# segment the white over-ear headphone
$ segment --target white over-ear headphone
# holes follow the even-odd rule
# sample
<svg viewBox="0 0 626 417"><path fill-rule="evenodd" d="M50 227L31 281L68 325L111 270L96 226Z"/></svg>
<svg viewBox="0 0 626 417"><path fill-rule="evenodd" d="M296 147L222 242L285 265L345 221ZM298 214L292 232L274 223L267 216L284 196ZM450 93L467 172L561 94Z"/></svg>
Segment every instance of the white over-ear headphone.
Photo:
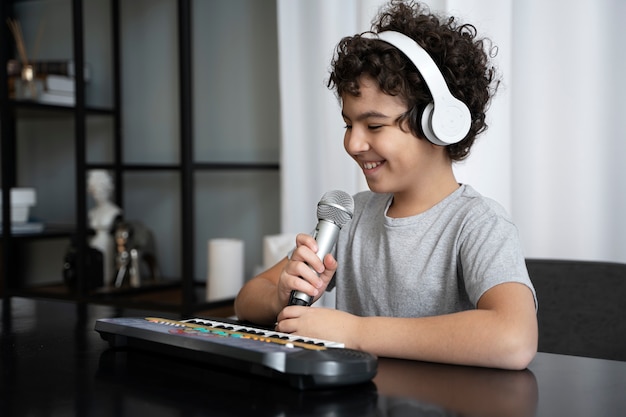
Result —
<svg viewBox="0 0 626 417"><path fill-rule="evenodd" d="M378 39L394 46L411 60L422 76L433 98L433 102L429 103L424 110L421 121L423 131L427 139L437 145L446 146L463 140L469 131L471 123L470 111L466 105L451 94L442 74L435 63L426 51L411 38L401 33L393 31L384 31L377 34L365 33L363 37L371 39Z"/></svg>

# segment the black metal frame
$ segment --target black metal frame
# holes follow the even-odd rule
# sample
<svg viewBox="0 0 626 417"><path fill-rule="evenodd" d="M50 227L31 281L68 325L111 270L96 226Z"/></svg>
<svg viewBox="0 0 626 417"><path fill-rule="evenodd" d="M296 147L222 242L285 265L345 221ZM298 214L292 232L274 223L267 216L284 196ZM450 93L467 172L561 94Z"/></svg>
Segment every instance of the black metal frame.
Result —
<svg viewBox="0 0 626 417"><path fill-rule="evenodd" d="M0 129L1 147L0 152L1 156L2 184L2 225L11 224L11 194L3 190L10 190L16 184L15 163L15 141L4 140L15 136L15 129L14 110L9 105L9 95L6 63L10 57L8 39L12 38L6 22L12 15L12 9L9 2L4 1L0 3L0 39L5 40L0 42ZM10 310L9 295L10 281L13 276L14 264L8 260L13 259L12 234L11 228L2 227L2 246L0 254L0 292L3 298L3 317L7 317L6 311Z"/></svg>
<svg viewBox="0 0 626 417"><path fill-rule="evenodd" d="M73 44L76 84L76 105L71 108L24 102L14 102L8 98L7 72L5 63L11 55L8 42L0 42L0 87L2 174L2 190L8 190L16 185L16 135L15 122L18 107L21 111L54 111L73 114L75 122L76 211L77 219L75 230L71 231L56 230L18 239L32 239L76 235L78 244L77 273L84 277L87 242L87 207L86 172L91 169L105 169L114 172L115 202L123 208L124 173L130 171L174 171L180 173L181 217L182 303L176 310L183 315L188 315L196 311L228 305L231 301L208 302L196 299L196 284L194 278L195 251L194 220L194 174L196 170L221 171L269 170L278 171L279 163L241 163L195 162L193 155L193 91L192 54L193 48L191 0L177 0L177 11L180 83L180 162L176 164L125 164L123 156L122 129L120 7L119 0L110 0L112 21L111 33L112 39L113 109L88 108L85 101L84 68L85 61L83 37L83 0L72 0ZM110 115L113 119L113 163L88 163L86 148L86 116L96 114ZM102 294L91 297L79 279L75 295L67 296L49 294L48 298L61 298L77 302L79 306L89 302L100 303L122 307L150 308L152 306L123 299L124 294L131 297L141 292L135 289L119 294ZM0 273L0 288L4 301L3 306L9 309L11 295L46 297L45 292L37 291L17 290L16 262L2 262ZM14 244L16 237L12 235L10 228L4 228L2 235L2 250L0 254L4 260L13 259L17 251ZM2 224L10 224L10 193L2 193ZM12 1L3 1L0 10L2 22L12 15ZM4 40L10 37L7 25L0 25ZM148 289L144 292L152 292L156 289ZM163 288L167 290L172 288L167 285Z"/></svg>
<svg viewBox="0 0 626 417"><path fill-rule="evenodd" d="M192 61L191 7L190 0L178 0L179 61L180 97L180 141L181 147L180 151L181 159L181 214L182 242L181 246L183 297L183 314L190 314L189 307L195 303L194 286L194 261L195 257L194 248L194 200L193 196L194 186L193 170L191 164L193 160L192 121Z"/></svg>

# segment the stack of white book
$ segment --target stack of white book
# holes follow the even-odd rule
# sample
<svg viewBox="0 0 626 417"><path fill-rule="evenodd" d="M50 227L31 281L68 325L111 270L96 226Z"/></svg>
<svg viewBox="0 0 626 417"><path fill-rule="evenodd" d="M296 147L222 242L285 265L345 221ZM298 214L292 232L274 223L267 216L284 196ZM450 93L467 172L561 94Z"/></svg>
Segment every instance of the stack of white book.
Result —
<svg viewBox="0 0 626 417"><path fill-rule="evenodd" d="M48 74L45 79L45 88L38 98L41 103L49 104L71 106L75 106L75 81L74 77L64 75Z"/></svg>

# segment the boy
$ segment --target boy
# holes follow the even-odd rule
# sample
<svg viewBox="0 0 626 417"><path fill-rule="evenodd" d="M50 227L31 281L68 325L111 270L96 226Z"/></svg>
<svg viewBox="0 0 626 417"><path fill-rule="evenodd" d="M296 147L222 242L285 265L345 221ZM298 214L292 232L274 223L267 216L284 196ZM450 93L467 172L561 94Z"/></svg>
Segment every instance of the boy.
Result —
<svg viewBox="0 0 626 417"><path fill-rule="evenodd" d="M299 233L291 256L247 282L234 303L238 319L276 325L276 330L343 342L347 347L367 351L380 356L521 370L533 359L537 348L536 297L526 269L517 230L501 207L455 179L451 163L466 158L476 136L486 129L485 111L496 84L484 47L473 26L458 24L454 18L440 19L418 3L393 1L379 14L372 32L341 39L333 60L329 84L340 98L346 127L343 147L362 169L370 190L355 196L354 218L341 229L334 254L318 259L315 238ZM293 289L317 298L330 286L336 286L337 310L286 305Z"/></svg>

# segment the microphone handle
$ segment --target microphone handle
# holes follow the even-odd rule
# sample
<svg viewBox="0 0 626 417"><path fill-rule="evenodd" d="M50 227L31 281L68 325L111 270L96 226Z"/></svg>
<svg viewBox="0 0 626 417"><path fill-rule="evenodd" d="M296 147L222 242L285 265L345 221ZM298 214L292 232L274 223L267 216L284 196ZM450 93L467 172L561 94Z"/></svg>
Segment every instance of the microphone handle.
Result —
<svg viewBox="0 0 626 417"><path fill-rule="evenodd" d="M313 235L317 243L318 247L317 255L319 259L323 260L326 255L331 252L337 240L340 229L335 223L324 219L320 219L317 225ZM288 305L311 306L313 299L313 297L303 292L294 290L291 293Z"/></svg>

